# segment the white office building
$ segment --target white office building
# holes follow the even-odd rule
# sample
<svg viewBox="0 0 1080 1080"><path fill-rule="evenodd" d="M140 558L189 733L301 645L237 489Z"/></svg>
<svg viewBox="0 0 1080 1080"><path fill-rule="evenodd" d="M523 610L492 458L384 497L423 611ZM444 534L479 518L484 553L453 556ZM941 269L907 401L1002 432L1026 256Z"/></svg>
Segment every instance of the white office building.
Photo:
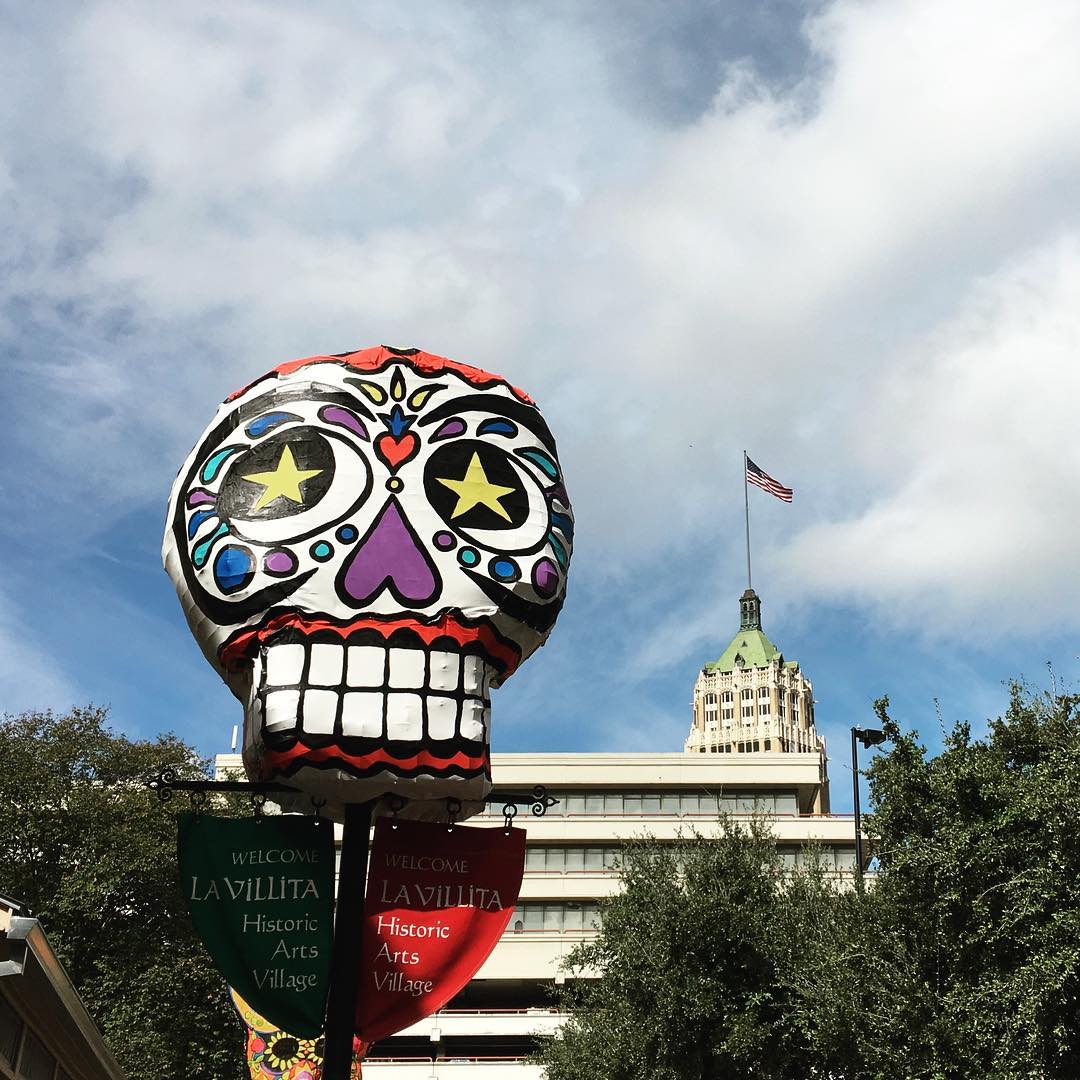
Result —
<svg viewBox="0 0 1080 1080"><path fill-rule="evenodd" d="M706 832L721 811L736 818L769 814L783 860L794 866L812 841L839 877L854 873L855 851L852 816L830 814L825 747L814 727L812 687L795 662L787 661L761 630L759 598L749 589L740 600L740 629L719 659L704 666L695 685L691 729L683 752L493 754L493 775L500 790L527 791L539 783L560 801L542 817L520 815L514 823L527 828L526 870L518 904L504 936L472 982L443 1010L375 1046L363 1067L365 1080L525 1080L542 1077L542 1071L525 1060L538 1041L556 1030L563 1019L554 1008L551 989L565 977L560 963L573 946L595 932L602 900L619 886L613 865L624 839L644 835L668 841L690 826ZM470 823L502 823L500 804Z"/></svg>

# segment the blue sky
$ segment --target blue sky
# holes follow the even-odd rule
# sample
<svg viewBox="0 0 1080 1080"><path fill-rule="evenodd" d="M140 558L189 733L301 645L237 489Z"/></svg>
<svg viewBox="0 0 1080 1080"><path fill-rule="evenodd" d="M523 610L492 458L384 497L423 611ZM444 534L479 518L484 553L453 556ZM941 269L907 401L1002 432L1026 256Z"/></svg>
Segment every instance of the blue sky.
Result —
<svg viewBox="0 0 1080 1080"><path fill-rule="evenodd" d="M846 732L887 692L898 718L939 742L935 697L945 722L998 715L1010 676L1074 686L1080 673L1076 403L1080 396L1080 71L1080 11L1074 3L910 0L723 2L308 4L1 4L5 63L0 74L0 353L6 424L1 446L0 709L110 703L117 728L141 736L173 728L208 753L224 749L241 710L196 651L158 557L165 503L173 474L224 395L283 359L382 343L420 347L501 373L534 394L557 436L579 523L568 605L549 643L495 698L494 748L508 750L678 749L686 732L693 676L733 635L743 585L741 450L797 492L791 507L752 491L755 569L767 633L814 679L820 729L830 742L835 807L849 805Z"/></svg>

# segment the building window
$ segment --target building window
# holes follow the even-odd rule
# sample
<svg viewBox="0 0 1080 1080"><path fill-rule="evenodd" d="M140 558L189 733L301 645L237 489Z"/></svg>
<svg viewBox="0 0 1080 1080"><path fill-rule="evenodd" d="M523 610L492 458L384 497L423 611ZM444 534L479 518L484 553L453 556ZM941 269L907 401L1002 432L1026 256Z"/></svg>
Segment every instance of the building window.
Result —
<svg viewBox="0 0 1080 1080"><path fill-rule="evenodd" d="M730 721L734 715L734 711L733 707L725 707L722 711L722 719L726 721Z"/></svg>
<svg viewBox="0 0 1080 1080"><path fill-rule="evenodd" d="M744 700L751 700L753 697L753 691L750 687L743 690L741 695Z"/></svg>
<svg viewBox="0 0 1080 1080"><path fill-rule="evenodd" d="M527 902L519 903L510 920L517 933L518 923L522 932L581 932L595 929L600 926L601 920L599 903L585 901L580 903L570 902L557 902L549 903Z"/></svg>
<svg viewBox="0 0 1080 1080"><path fill-rule="evenodd" d="M760 716L766 716L770 715L770 702L765 702L760 704L759 703L758 711Z"/></svg>
<svg viewBox="0 0 1080 1080"><path fill-rule="evenodd" d="M742 706L742 718L749 719L754 716L754 709L753 704L745 705Z"/></svg>
<svg viewBox="0 0 1080 1080"><path fill-rule="evenodd" d="M721 701L725 703L729 703L733 702L733 691L725 691L721 696Z"/></svg>
<svg viewBox="0 0 1080 1080"><path fill-rule="evenodd" d="M763 686L758 688L758 698L768 698L770 695L770 688L766 686Z"/></svg>

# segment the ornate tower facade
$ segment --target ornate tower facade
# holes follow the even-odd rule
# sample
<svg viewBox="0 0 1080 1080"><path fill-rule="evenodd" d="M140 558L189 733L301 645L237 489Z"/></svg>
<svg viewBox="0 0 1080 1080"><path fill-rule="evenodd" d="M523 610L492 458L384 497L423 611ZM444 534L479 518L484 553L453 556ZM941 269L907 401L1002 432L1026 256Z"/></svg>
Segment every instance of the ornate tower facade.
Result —
<svg viewBox="0 0 1080 1080"><path fill-rule="evenodd" d="M787 661L761 629L761 600L750 587L740 597L740 629L718 660L704 665L696 680L693 696L693 719L684 749L688 752L757 753L819 753L824 760L824 744L815 731L812 684L801 671L797 661Z"/></svg>

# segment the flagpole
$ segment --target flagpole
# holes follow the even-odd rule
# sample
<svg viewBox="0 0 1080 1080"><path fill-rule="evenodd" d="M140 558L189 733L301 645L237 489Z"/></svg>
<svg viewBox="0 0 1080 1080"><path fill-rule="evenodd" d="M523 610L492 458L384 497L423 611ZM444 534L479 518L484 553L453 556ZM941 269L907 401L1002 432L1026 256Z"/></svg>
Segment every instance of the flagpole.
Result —
<svg viewBox="0 0 1080 1080"><path fill-rule="evenodd" d="M751 559L750 542L749 511L747 474L747 453L744 449L743 455L744 459L743 472L744 488L745 524L746 546L746 554L748 585L748 589L752 589Z"/></svg>

